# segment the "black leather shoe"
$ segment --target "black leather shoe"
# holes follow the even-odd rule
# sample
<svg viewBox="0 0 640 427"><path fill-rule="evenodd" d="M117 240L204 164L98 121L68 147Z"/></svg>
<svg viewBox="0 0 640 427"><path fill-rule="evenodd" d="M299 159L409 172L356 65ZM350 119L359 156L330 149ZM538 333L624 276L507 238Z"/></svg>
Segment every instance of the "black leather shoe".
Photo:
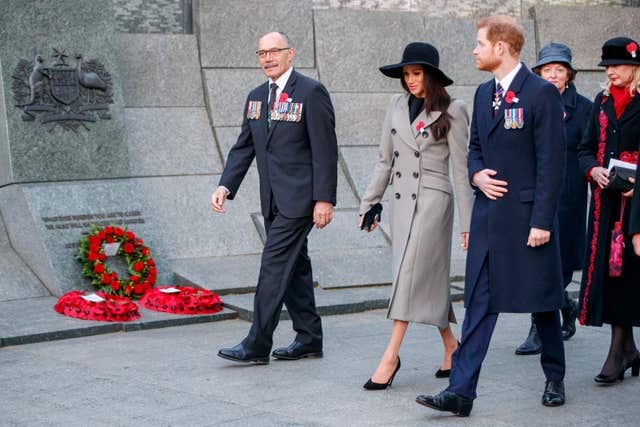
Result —
<svg viewBox="0 0 640 427"><path fill-rule="evenodd" d="M308 344L302 344L294 340L288 347L279 348L273 351L272 356L275 358L283 360L298 360L304 358L319 358L323 356L322 348Z"/></svg>
<svg viewBox="0 0 640 427"><path fill-rule="evenodd" d="M545 406L554 407L563 405L565 402L565 398L564 383L561 381L546 381L545 388L542 397L542 404Z"/></svg>
<svg viewBox="0 0 640 427"><path fill-rule="evenodd" d="M471 411L473 404L473 400L449 391L445 390L434 396L419 395L416 399L417 403L439 411L447 411L461 417L468 417Z"/></svg>
<svg viewBox="0 0 640 427"><path fill-rule="evenodd" d="M534 322L532 321L528 337L526 339L515 351L515 355L529 355L538 354L542 352L542 344L536 327Z"/></svg>
<svg viewBox="0 0 640 427"><path fill-rule="evenodd" d="M576 325L575 325L579 311L577 303L572 299L567 296L568 303L561 309L562 317L562 332L563 340L568 340L575 334L576 330Z"/></svg>
<svg viewBox="0 0 640 427"><path fill-rule="evenodd" d="M269 356L267 355L265 356L252 354L248 352L242 344L239 344L231 348L223 348L219 350L218 355L219 357L236 362L260 365L269 363Z"/></svg>

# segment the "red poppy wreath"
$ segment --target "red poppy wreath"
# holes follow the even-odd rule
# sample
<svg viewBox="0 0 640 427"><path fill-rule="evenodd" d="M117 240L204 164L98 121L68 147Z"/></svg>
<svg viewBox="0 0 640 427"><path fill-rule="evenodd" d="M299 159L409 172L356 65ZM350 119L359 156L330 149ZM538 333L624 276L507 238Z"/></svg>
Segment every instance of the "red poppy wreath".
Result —
<svg viewBox="0 0 640 427"><path fill-rule="evenodd" d="M82 271L84 276L90 279L92 284L101 291L107 294L125 296L137 299L153 287L156 282L157 273L154 260L151 256L151 252L134 233L115 226L98 227L92 225L89 235L80 239L79 252L77 258L82 265ZM109 269L107 265L107 255L122 256L127 266L129 276L125 278L119 278L117 274Z"/></svg>
<svg viewBox="0 0 640 427"><path fill-rule="evenodd" d="M140 316L137 305L126 297L112 295L101 292L95 292L94 299L97 295L98 300L92 301L84 298L89 294L85 291L71 291L60 297L54 308L58 313L71 317L90 320L113 322L130 321L138 319Z"/></svg>
<svg viewBox="0 0 640 427"><path fill-rule="evenodd" d="M215 313L222 310L222 302L217 294L209 290L183 286L162 286L153 289L145 294L139 302L145 308L157 311L181 314L208 314Z"/></svg>

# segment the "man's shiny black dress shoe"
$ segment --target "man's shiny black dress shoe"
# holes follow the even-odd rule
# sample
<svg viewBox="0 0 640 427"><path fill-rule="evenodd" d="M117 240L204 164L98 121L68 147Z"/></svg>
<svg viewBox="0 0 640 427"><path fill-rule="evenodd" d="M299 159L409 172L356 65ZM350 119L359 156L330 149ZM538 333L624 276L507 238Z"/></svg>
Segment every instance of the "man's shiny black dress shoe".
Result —
<svg viewBox="0 0 640 427"><path fill-rule="evenodd" d="M323 356L322 348L321 347L308 344L302 344L294 340L288 347L279 348L273 351L272 356L275 358L283 360L298 360L304 358L319 358Z"/></svg>
<svg viewBox="0 0 640 427"><path fill-rule="evenodd" d="M542 344L535 324L532 319L530 330L529 334L525 341L515 350L515 355L529 355L538 354L542 352Z"/></svg>
<svg viewBox="0 0 640 427"><path fill-rule="evenodd" d="M554 407L563 405L565 402L565 398L564 383L561 381L546 381L545 388L542 397L542 404L545 406Z"/></svg>
<svg viewBox="0 0 640 427"><path fill-rule="evenodd" d="M386 383L377 383L372 381L371 378L363 385L363 388L367 390L383 390L390 387L397 373L401 366L401 362L399 356L398 356L396 368L390 378Z"/></svg>
<svg viewBox="0 0 640 427"><path fill-rule="evenodd" d="M247 351L241 343L231 348L223 348L219 350L218 355L219 357L236 362L248 364L253 364L260 365L269 363L269 358L268 353L266 356L253 354Z"/></svg>
<svg viewBox="0 0 640 427"><path fill-rule="evenodd" d="M473 407L473 400L449 391L445 390L434 396L419 395L416 399L417 403L439 411L447 411L461 417L468 417Z"/></svg>

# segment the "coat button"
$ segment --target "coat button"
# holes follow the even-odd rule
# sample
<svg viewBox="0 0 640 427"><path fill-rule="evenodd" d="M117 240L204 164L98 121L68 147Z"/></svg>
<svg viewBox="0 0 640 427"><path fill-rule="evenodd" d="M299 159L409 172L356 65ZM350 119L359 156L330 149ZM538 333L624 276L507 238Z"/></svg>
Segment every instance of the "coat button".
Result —
<svg viewBox="0 0 640 427"><path fill-rule="evenodd" d="M611 132L616 133L616 129L612 129L614 130Z"/></svg>
<svg viewBox="0 0 640 427"><path fill-rule="evenodd" d="M413 176L414 178L418 178L419 176L418 172L413 172Z"/></svg>
<svg viewBox="0 0 640 427"><path fill-rule="evenodd" d="M391 134L394 135L397 133L396 129L394 128L391 129Z"/></svg>
<svg viewBox="0 0 640 427"><path fill-rule="evenodd" d="M399 193L395 193L395 197L396 199L400 199L400 194Z"/></svg>
<svg viewBox="0 0 640 427"><path fill-rule="evenodd" d="M397 171L395 174L397 178L400 178L401 176L401 172Z"/></svg>
<svg viewBox="0 0 640 427"><path fill-rule="evenodd" d="M414 200L416 200L416 196L417 197L415 193L411 195L411 198Z"/></svg>
<svg viewBox="0 0 640 427"><path fill-rule="evenodd" d="M396 149L396 151L394 151L394 155L395 157L399 157L399 153Z"/></svg>
<svg viewBox="0 0 640 427"><path fill-rule="evenodd" d="M422 134L422 135L424 138L428 138L429 135L427 131L424 131Z"/></svg>
<svg viewBox="0 0 640 427"><path fill-rule="evenodd" d="M420 157L420 153L417 151L414 152L415 157Z"/></svg>

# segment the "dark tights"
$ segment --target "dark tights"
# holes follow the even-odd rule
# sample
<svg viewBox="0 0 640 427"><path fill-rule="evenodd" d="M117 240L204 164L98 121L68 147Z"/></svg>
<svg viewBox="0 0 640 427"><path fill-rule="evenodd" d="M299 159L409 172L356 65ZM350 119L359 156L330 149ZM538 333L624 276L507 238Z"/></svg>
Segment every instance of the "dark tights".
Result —
<svg viewBox="0 0 640 427"><path fill-rule="evenodd" d="M617 375L623 366L627 366L626 364L631 362L637 357L639 357L638 350L634 341L633 331L632 326L611 325L612 331L610 349L600 374L608 376Z"/></svg>

